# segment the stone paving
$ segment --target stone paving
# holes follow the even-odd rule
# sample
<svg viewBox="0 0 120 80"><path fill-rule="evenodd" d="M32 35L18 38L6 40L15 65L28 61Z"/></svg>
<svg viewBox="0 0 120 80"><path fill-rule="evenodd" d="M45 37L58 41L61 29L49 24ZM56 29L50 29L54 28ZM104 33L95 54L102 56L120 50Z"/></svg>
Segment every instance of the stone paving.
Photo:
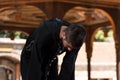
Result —
<svg viewBox="0 0 120 80"><path fill-rule="evenodd" d="M115 51L115 47L113 42L94 42L94 43L92 58L91 65L92 63L92 75L90 75L94 78L108 78L112 80L116 80L116 71L115 73L116 67L115 68L116 62L116 58ZM76 80L87 80L87 61L85 49L85 43L80 50L79 53L79 54L76 61L76 73L75 71ZM62 60L63 57L65 53L63 55L59 56L59 65L61 64Z"/></svg>

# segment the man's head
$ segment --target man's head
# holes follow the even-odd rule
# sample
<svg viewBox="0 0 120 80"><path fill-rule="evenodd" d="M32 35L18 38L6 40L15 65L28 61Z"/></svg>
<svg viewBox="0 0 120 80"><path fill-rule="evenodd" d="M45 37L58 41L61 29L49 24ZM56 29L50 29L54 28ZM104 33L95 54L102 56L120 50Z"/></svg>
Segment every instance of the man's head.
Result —
<svg viewBox="0 0 120 80"><path fill-rule="evenodd" d="M85 28L81 25L77 24L71 24L71 25L67 27L68 26L62 26L61 31L61 35L60 35L62 40L63 46L69 50L69 51L73 50L71 49L80 48L82 45L84 41L86 34Z"/></svg>

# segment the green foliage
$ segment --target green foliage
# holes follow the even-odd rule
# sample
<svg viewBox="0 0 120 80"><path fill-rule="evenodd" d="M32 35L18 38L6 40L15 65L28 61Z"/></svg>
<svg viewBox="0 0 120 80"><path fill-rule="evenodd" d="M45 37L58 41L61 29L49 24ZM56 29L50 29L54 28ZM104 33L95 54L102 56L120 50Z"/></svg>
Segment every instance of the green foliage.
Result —
<svg viewBox="0 0 120 80"><path fill-rule="evenodd" d="M111 28L108 33L108 37L105 37L104 38L104 34L103 30L99 30L95 35L94 40L96 42L108 42L109 41L108 38L109 37L113 37L113 30Z"/></svg>
<svg viewBox="0 0 120 80"><path fill-rule="evenodd" d="M19 38L26 39L28 37L26 35L19 31L0 31L0 37L3 38L8 38L12 35L16 36L15 37L15 38Z"/></svg>
<svg viewBox="0 0 120 80"><path fill-rule="evenodd" d="M24 34L22 32L20 35L20 38L25 39L28 37Z"/></svg>
<svg viewBox="0 0 120 80"><path fill-rule="evenodd" d="M4 37L5 35L4 36L5 32L4 31L0 31L0 37Z"/></svg>
<svg viewBox="0 0 120 80"><path fill-rule="evenodd" d="M3 38L7 38L11 36L9 35L13 32L7 31L0 31L0 37Z"/></svg>
<svg viewBox="0 0 120 80"><path fill-rule="evenodd" d="M96 34L94 40L94 41L99 42L104 42L105 41L104 32L101 30L99 30Z"/></svg>
<svg viewBox="0 0 120 80"><path fill-rule="evenodd" d="M15 32L15 38L20 38L20 36L21 32L17 32L19 31Z"/></svg>
<svg viewBox="0 0 120 80"><path fill-rule="evenodd" d="M113 30L111 28L108 33L108 37L113 37Z"/></svg>

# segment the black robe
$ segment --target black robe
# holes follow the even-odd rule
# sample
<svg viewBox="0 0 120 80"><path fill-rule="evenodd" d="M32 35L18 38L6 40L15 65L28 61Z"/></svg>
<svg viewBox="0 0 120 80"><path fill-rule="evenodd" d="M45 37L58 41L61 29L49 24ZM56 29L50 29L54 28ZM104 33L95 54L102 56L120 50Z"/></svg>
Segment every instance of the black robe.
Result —
<svg viewBox="0 0 120 80"><path fill-rule="evenodd" d="M23 49L21 55L20 69L21 69L22 80L75 80L74 77L75 62L76 60L77 54L79 49L74 50L70 51L67 50L63 48L62 43L61 45L59 35L61 26L64 25L68 26L70 24L64 21L60 21L62 20L56 18L54 19L48 20L46 21L39 27L29 36ZM57 55L63 52L64 50L66 53L63 59L62 65L61 66L61 70L59 74L58 73L58 62ZM61 50L62 48L63 50L63 51Z"/></svg>

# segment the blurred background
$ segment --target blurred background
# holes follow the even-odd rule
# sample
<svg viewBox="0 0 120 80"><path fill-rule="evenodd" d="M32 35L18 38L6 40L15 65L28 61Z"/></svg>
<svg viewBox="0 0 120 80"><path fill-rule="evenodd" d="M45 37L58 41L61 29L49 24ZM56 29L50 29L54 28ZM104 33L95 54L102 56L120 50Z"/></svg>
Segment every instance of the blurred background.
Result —
<svg viewBox="0 0 120 80"><path fill-rule="evenodd" d="M20 69L20 58L21 52L23 48L27 38L43 21L52 18L56 18L56 17L67 21L71 23L75 23L84 25L86 29L87 33L86 39L84 43L79 52L79 54L77 58L76 65L75 75L76 80L120 80L120 27L120 0L67 0L0 0L0 80L21 80ZM59 58L59 63L58 65L60 70L60 68L63 57L65 53L61 54L63 55L58 56Z"/></svg>

